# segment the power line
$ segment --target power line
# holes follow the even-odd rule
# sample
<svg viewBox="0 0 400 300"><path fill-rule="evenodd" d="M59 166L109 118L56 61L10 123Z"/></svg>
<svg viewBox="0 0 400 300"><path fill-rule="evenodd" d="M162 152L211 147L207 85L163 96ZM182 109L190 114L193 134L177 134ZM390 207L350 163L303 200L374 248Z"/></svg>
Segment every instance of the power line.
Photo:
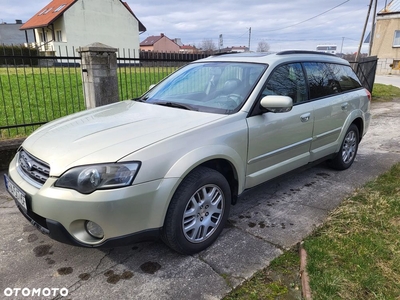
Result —
<svg viewBox="0 0 400 300"><path fill-rule="evenodd" d="M351 0L347 0L335 6L334 7L327 10L317 15L302 21L288 26L276 29L268 30L262 32L270 32L277 31L289 28L306 22L316 18L333 10L341 6L350 1Z"/></svg>
<svg viewBox="0 0 400 300"><path fill-rule="evenodd" d="M346 0L338 5L323 12L317 15L307 19L299 22L282 28L269 30L262 30L261 33L277 31L288 28L304 23L308 21L316 18L333 10L336 8L341 6L350 1L351 0ZM242 34L242 35L234 37L230 37L230 39L239 39L246 35L247 35L247 31ZM348 12L347 14L354 13L354 11L350 11L352 12ZM272 39L268 39L266 40L270 40ZM260 32L259 30L258 32Z"/></svg>

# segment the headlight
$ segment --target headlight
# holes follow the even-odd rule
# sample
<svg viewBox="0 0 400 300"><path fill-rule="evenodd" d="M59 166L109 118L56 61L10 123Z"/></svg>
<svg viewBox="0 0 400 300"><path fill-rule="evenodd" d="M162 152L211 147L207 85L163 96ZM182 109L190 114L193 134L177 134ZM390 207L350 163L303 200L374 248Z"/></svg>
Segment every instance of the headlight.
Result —
<svg viewBox="0 0 400 300"><path fill-rule="evenodd" d="M108 189L128 186L131 185L134 178L140 166L140 162L133 162L131 163L117 163L93 165L84 166L72 168L64 173L55 183L56 187L68 188L73 189L81 193L86 194L92 193L94 191L100 189Z"/></svg>

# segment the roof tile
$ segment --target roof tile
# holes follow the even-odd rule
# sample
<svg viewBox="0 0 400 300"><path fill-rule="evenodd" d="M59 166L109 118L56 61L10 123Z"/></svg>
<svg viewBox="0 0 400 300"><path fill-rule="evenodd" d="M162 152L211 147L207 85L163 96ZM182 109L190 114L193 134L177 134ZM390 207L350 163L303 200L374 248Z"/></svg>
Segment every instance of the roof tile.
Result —
<svg viewBox="0 0 400 300"><path fill-rule="evenodd" d="M47 26L52 23L66 11L69 7L73 5L77 0L52 0L48 5L43 8L36 14L20 27L21 30L43 27Z"/></svg>
<svg viewBox="0 0 400 300"><path fill-rule="evenodd" d="M52 1L31 18L23 25L19 29L22 30L45 27L51 24L58 18L70 7L79 0L52 0ZM146 28L135 15L132 10L126 2L121 1L127 9L137 20L139 24L139 31L146 32Z"/></svg>
<svg viewBox="0 0 400 300"><path fill-rule="evenodd" d="M150 36L148 37L140 43L140 46L151 46L153 45L163 37L163 36L159 35L161 36Z"/></svg>

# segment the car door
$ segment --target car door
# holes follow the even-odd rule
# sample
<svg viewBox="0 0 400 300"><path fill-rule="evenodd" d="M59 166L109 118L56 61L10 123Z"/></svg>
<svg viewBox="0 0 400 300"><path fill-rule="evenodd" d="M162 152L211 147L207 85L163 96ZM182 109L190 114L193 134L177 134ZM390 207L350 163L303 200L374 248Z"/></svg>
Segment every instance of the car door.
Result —
<svg viewBox="0 0 400 300"><path fill-rule="evenodd" d="M293 107L291 111L278 113L279 112L267 112L259 111L258 105L252 114L247 118L249 137L246 182L246 188L251 187L308 163L310 154L309 154L312 136L314 115L313 110L313 105L307 101L308 98L305 77L300 63L279 65L270 75L260 96L259 100L268 95L279 95L290 96L293 101Z"/></svg>
<svg viewBox="0 0 400 300"><path fill-rule="evenodd" d="M310 152L312 161L322 158L334 152L340 142L338 139L348 116L351 110L351 94L343 92L340 82L340 72L341 66L322 62L305 62L303 64L309 84L310 98L314 106L314 124L313 139Z"/></svg>

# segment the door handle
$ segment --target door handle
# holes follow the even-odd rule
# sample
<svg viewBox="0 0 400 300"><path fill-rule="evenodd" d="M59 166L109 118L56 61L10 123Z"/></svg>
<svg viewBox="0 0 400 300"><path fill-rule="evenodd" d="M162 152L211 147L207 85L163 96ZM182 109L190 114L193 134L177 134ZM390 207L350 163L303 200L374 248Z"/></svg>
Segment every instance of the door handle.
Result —
<svg viewBox="0 0 400 300"><path fill-rule="evenodd" d="M341 105L341 109L344 110L346 110L348 106L348 103L346 103L348 102L344 103Z"/></svg>
<svg viewBox="0 0 400 300"><path fill-rule="evenodd" d="M310 113L306 113L306 114L301 115L300 120L301 118L301 122L306 122L310 120L310 115L311 115Z"/></svg>

